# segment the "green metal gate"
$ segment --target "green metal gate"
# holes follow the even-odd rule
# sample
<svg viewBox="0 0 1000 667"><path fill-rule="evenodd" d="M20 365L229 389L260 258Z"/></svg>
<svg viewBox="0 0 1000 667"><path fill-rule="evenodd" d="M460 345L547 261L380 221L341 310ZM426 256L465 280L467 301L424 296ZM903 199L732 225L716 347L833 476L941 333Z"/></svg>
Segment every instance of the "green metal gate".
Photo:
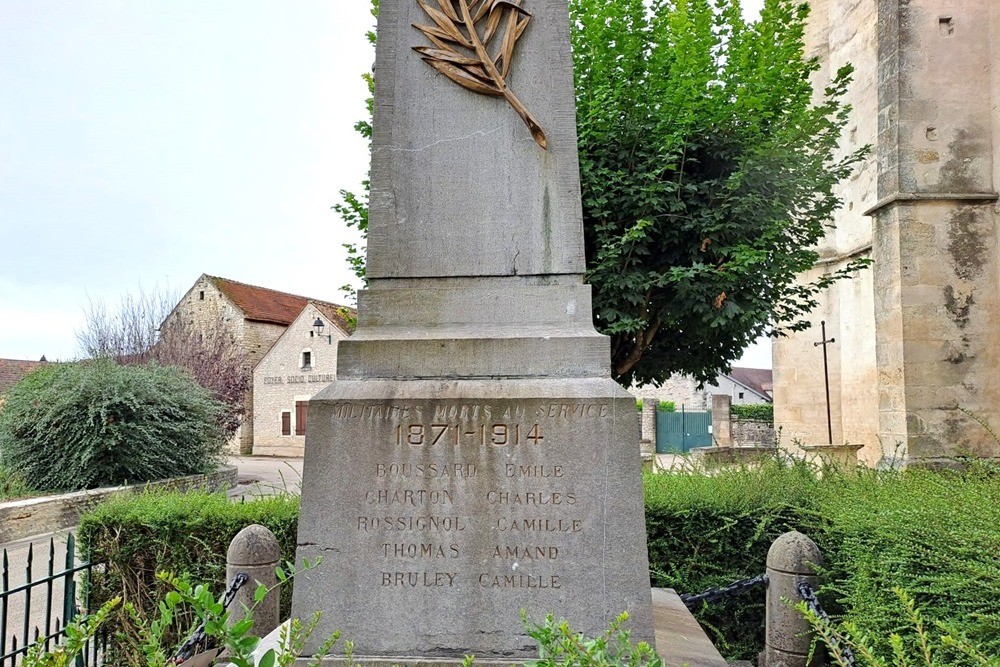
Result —
<svg viewBox="0 0 1000 667"><path fill-rule="evenodd" d="M664 412L658 411L656 418L656 453L685 453L696 447L707 447L713 444L711 429L712 420L711 412Z"/></svg>

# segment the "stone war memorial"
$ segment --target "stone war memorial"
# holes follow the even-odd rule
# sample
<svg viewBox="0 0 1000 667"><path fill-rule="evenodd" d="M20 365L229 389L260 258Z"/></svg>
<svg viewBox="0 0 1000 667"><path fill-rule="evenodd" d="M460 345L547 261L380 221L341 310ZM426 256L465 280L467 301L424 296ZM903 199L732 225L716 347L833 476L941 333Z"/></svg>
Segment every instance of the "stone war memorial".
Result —
<svg viewBox="0 0 1000 667"><path fill-rule="evenodd" d="M589 286L583 284L584 258L569 18L566 0L382 0L378 24L367 287L358 297L358 329L338 350L337 380L310 402L297 558L323 561L296 581L292 615L304 619L321 610L323 618L302 655L311 655L335 629L354 642L356 658L367 664L455 663L473 653L478 664L516 662L537 656L537 646L521 624L520 610L537 622L550 612L580 631L596 635L625 610L633 640L654 640L635 401L610 378L609 340L593 328Z"/></svg>

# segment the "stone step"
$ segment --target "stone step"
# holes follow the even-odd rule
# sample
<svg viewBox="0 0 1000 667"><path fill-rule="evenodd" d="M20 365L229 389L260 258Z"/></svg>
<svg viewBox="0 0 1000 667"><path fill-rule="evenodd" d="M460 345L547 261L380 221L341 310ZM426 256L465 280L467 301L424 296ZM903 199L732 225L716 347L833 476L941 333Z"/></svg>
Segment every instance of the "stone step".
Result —
<svg viewBox="0 0 1000 667"><path fill-rule="evenodd" d="M656 648L666 667L728 667L728 664L709 639L690 611L686 608L674 590L654 588L652 592L653 614ZM457 667L462 663L454 659L386 659L378 662L362 661L369 667L388 667L393 664L405 664L409 667ZM264 638L253 655L258 658L270 648L277 648L280 640L281 625ZM476 661L475 665L482 667L502 665L516 667L522 662ZM333 661L324 661L324 665L337 663Z"/></svg>
<svg viewBox="0 0 1000 667"><path fill-rule="evenodd" d="M726 667L727 663L692 614L681 601L679 595L672 589L653 588L652 593L653 614L656 648L666 667Z"/></svg>

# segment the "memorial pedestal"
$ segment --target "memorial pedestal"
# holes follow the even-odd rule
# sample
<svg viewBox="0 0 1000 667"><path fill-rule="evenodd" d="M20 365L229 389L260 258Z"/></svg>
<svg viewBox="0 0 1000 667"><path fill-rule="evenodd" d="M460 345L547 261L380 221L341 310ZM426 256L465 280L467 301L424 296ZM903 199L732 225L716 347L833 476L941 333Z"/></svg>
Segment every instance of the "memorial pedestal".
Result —
<svg viewBox="0 0 1000 667"><path fill-rule="evenodd" d="M343 381L335 383L311 402L303 485L303 515L299 525L299 558L323 558L321 565L296 579L294 609L300 618L324 611L313 644L336 629L352 641L361 662L384 658L399 663L412 656L458 659L469 653L485 660L521 660L537 656L537 645L525 634L519 615L522 609L539 622L549 613L566 618L574 629L598 635L617 614L627 609L636 638L651 641L652 618L640 477L635 399L608 378L576 380ZM324 498L334 500L317 512Z"/></svg>

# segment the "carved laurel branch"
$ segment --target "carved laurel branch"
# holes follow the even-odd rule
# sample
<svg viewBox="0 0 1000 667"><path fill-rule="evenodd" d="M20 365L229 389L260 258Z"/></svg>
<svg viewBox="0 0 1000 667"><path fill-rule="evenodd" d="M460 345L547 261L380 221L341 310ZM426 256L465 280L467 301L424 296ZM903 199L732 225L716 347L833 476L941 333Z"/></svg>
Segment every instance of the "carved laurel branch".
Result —
<svg viewBox="0 0 1000 667"><path fill-rule="evenodd" d="M480 94L504 97L527 125L534 139L543 149L547 149L547 136L521 101L509 89L506 81L513 61L515 47L531 19L531 14L520 6L521 0L436 0L437 8L422 0L415 0L432 21L433 25L412 25L425 35L434 46L418 46L413 49L421 54L423 61L462 87ZM490 54L490 46L499 41L499 47L495 56Z"/></svg>

